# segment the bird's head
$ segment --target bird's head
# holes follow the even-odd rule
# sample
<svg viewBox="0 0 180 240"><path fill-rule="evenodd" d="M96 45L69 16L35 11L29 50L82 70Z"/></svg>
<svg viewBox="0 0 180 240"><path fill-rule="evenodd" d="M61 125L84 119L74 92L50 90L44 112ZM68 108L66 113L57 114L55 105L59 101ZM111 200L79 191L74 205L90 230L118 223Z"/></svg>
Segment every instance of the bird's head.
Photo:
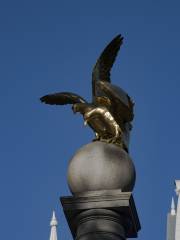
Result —
<svg viewBox="0 0 180 240"><path fill-rule="evenodd" d="M74 114L78 112L79 112L79 108L78 103L76 103L72 105L72 110Z"/></svg>
<svg viewBox="0 0 180 240"><path fill-rule="evenodd" d="M73 103L72 109L74 113L80 112L80 113L84 115L87 111L92 109L93 108L92 104L84 103L75 103L74 105Z"/></svg>

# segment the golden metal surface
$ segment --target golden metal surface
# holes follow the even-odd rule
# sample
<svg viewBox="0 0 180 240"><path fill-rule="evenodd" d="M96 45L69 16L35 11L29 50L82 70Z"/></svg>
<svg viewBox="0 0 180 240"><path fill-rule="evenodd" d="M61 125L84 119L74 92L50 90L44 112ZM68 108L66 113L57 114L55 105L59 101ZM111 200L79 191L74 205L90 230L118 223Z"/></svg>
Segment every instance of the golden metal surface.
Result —
<svg viewBox="0 0 180 240"><path fill-rule="evenodd" d="M104 141L109 143L113 143L123 148L128 152L129 139L129 135L131 128L131 122L134 116L133 112L133 108L134 104L133 102L126 92L119 87L111 84L110 75L110 71L116 58L118 52L123 42L123 38L119 34L110 42L101 54L96 63L93 69L92 76L92 101L93 102L89 103L80 96L74 93L66 92L44 95L40 100L46 104L57 105L72 104L72 109L74 113L78 112L83 115L85 125L89 125L94 132L96 141Z"/></svg>

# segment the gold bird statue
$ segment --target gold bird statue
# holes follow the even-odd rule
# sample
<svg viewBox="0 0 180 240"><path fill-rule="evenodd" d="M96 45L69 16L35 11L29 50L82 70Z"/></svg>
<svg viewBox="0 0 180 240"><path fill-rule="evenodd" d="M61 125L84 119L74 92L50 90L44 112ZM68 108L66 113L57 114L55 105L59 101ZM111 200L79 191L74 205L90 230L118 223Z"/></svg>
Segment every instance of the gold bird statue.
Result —
<svg viewBox="0 0 180 240"><path fill-rule="evenodd" d="M119 87L112 84L111 85L110 72L119 50L123 42L123 37L120 35L118 35L109 43L101 54L96 63L93 69L92 76L92 102L88 103L85 99L78 95L74 93L68 92L63 92L45 95L39 99L46 104L57 105L72 104L72 109L74 113L78 112L82 114L84 118L84 124L87 125L88 124L93 130L96 136L94 140L98 141L102 141L115 144L123 148L128 152L129 138L129 133L131 129L131 122L134 116L133 113L133 108L134 104L133 102L126 92Z"/></svg>

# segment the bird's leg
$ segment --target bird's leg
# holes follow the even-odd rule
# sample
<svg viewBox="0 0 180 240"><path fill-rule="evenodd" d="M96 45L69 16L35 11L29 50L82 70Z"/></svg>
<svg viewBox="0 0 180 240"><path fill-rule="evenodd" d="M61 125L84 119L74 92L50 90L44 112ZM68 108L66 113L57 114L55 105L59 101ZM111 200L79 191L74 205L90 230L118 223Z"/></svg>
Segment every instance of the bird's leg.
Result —
<svg viewBox="0 0 180 240"><path fill-rule="evenodd" d="M108 139L108 142L111 143L116 143L117 139L121 136L122 132L122 131L118 124L113 125L115 126L115 136L113 136L113 137Z"/></svg>

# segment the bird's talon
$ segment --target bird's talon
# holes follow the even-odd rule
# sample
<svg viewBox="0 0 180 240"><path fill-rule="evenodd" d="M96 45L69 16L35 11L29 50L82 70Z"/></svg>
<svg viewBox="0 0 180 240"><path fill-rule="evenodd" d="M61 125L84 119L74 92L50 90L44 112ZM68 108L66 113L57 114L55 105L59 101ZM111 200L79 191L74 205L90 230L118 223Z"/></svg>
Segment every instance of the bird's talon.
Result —
<svg viewBox="0 0 180 240"><path fill-rule="evenodd" d="M116 140L116 138L111 138L106 141L109 143L116 143L117 138Z"/></svg>

